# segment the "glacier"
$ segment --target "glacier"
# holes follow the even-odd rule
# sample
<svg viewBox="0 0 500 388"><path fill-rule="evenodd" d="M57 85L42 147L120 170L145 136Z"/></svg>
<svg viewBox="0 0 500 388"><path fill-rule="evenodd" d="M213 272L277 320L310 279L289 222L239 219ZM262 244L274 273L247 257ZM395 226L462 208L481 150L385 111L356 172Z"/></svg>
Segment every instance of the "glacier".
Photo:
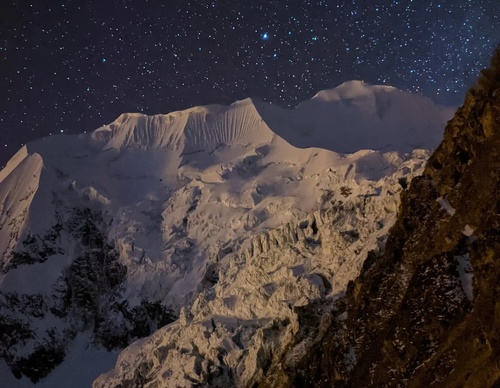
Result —
<svg viewBox="0 0 500 388"><path fill-rule="evenodd" d="M6 334L0 342L2 375L11 371L3 386L84 386L109 387L126 382L153 386L250 385L258 379L266 362L282 353L300 324L295 310L343 294L348 281L356 277L369 251L383 250L386 234L394 221L404 183L422 172L430 151L440 142L446 121L453 115L455 109L434 104L431 100L384 86L373 86L354 80L325 91L289 110L248 98L228 106L210 105L162 115L123 114L112 123L89 133L74 136L58 135L26 144L0 172L0 324ZM74 362L84 352L86 362Z"/></svg>

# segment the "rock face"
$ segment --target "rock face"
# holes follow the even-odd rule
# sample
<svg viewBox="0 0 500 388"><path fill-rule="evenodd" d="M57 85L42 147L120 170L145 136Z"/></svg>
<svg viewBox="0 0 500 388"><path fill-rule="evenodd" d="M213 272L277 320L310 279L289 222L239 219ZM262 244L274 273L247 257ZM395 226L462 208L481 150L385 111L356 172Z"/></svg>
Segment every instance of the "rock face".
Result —
<svg viewBox="0 0 500 388"><path fill-rule="evenodd" d="M107 241L107 232L102 214L93 212L88 208L80 209L76 208L69 212L69 218L58 217L58 222L43 236L28 234L18 251L13 252L12 258L2 270L5 273L22 266L45 263L49 259L63 259L67 251L61 247L61 240L70 240L74 242L73 250L79 253L71 264L61 272L53 284L52 289L29 293L14 289L0 291L0 354L7 362L16 377L26 376L33 382L37 382L65 359L67 345L82 331L92 331L94 344L109 350L126 346L135 339L149 335L157 328L178 319L176 315L160 303L145 300L133 307L119 298L127 273L127 268L119 262L118 254L113 245Z"/></svg>
<svg viewBox="0 0 500 388"><path fill-rule="evenodd" d="M500 385L500 111L500 49L496 50L490 69L484 71L477 87L469 92L463 105L446 127L443 142L431 157L422 176L415 178L403 194L398 219L390 232L384 253L369 255L358 278L348 285L345 297L336 301L333 314L322 315L310 308L302 312L302 324L293 350L276 362L260 386L313 386L317 387L346 386L356 387L377 386L460 386L483 387ZM315 338L308 351L299 358L290 356L311 339Z"/></svg>

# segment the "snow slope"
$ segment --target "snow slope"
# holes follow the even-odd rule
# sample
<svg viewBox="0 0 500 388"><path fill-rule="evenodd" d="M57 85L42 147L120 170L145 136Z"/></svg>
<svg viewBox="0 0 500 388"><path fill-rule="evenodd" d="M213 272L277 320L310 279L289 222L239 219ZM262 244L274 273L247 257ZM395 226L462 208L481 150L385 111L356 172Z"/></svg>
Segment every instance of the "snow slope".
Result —
<svg viewBox="0 0 500 388"><path fill-rule="evenodd" d="M383 152L396 151L402 153L410 152L414 149L433 149L441 141L444 125L447 119L451 118L455 109L436 105L428 98L410 94L389 86L369 85L361 81L348 81L334 89L321 91L311 99L300 104L291 112L285 111L277 112L275 108L265 104L256 102L257 109L263 118L274 131L296 147L319 147L346 153L351 153L363 149L371 149Z"/></svg>
<svg viewBox="0 0 500 388"><path fill-rule="evenodd" d="M195 301L184 308L178 321L162 328L146 339L137 342L122 352L114 370L101 376L94 382L94 387L113 387L126 382L134 385L141 381L155 386L176 387L189 387L196 383L202 386L252 386L262 375L263 369L274 357L278 358L291 342L299 326L296 310L322 298L334 297L344 290L348 282L357 275L369 250L379 250L383 248L388 230L393 223L398 205L399 179L421 173L427 153L421 152L402 163L397 171L379 180L357 184L353 181L344 181L345 197L331 192L324 197L319 209L302 218L300 222L291 222L246 240L241 249L229 253L206 270L204 282L208 285L197 294Z"/></svg>
<svg viewBox="0 0 500 388"><path fill-rule="evenodd" d="M157 302L180 319L126 350L114 373L101 378L97 386L111 385L124 378L123 363L144 363L159 341L171 350L157 357L160 366L172 357L179 367L153 376L168 386L188 384L183 370L195 380L218 377L209 372L220 362L217 351L222 345L229 359L222 364L221 381L235 375L242 381L252 381L258 368L255 357L263 345L265 327L287 323L293 335L294 319L293 308L343 291L348 280L356 276L368 250L381 247L398 205L399 179L420 173L428 154L424 151L407 152L418 146L433 147L438 144L444 124L453 112L422 98L388 88L352 81L330 91L324 91L290 111L248 99L226 106L197 107L164 115L122 114L117 120L89 134L74 136L55 136L31 143L22 148L0 173L0 323L27 329L13 332L1 345L4 362L25 375L47 348L54 356L53 368L63 359L72 360L74 338L91 338L88 345L96 350L120 348L168 323L150 307ZM196 337L204 343L188 349L181 344ZM246 340L228 341L236 332ZM67 373L58 368L47 379ZM217 337L207 345L203 339L209 334ZM285 344L281 334L272 338ZM29 377L36 381L45 373Z"/></svg>

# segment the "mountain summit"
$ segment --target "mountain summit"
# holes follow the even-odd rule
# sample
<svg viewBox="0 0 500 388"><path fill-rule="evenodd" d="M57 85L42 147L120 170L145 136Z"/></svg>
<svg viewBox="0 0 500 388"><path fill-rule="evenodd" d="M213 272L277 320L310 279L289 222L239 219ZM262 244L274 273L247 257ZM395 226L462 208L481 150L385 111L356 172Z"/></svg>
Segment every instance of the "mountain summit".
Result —
<svg viewBox="0 0 500 388"><path fill-rule="evenodd" d="M429 153L416 147L435 147L453 110L433 104L430 100L390 88L353 81L319 94L290 111L249 99L227 106L211 105L163 115L122 114L117 120L90 133L77 136L55 136L26 144L0 172L0 362L8 386L39 384L85 386L115 364L118 351L130 345L120 356L116 369L95 382L96 386L113 386L127 380L136 385L152 380L163 386L257 381L262 375L262 365L286 349L298 327L297 308L344 292L348 281L356 277L369 250L381 250L399 204L399 193L412 177L421 173ZM150 356L163 366L154 372L149 370ZM85 371L86 378L75 381L76 370Z"/></svg>
<svg viewBox="0 0 500 388"><path fill-rule="evenodd" d="M273 131L298 148L311 147L326 148L337 152L350 153L363 149L370 149L385 152L396 151L401 153L410 152L415 148L433 149L438 145L442 137L442 128L437 125L443 122L443 118L450 118L455 109L436 105L430 99L404 92L392 87L379 85L372 86L360 81L349 81L333 89L321 91L309 100L300 104L292 111L279 112L271 106L256 102L256 106L260 114Z"/></svg>

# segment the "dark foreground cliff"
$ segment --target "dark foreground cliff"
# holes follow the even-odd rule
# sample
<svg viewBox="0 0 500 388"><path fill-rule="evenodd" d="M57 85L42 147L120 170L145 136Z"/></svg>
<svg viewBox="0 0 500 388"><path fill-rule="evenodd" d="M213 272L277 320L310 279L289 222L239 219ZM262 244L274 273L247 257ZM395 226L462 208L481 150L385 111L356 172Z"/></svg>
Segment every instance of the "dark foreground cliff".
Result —
<svg viewBox="0 0 500 388"><path fill-rule="evenodd" d="M500 386L500 49L497 49L490 68L482 72L478 86L469 92L463 105L447 125L443 142L430 159L423 175L413 180L403 196L398 219L390 234L385 251L380 257L370 254L359 277L349 284L346 296L336 302L332 314L325 314L319 306L302 311L302 330L296 344L289 354L271 366L261 386L348 386L355 387L378 386L398 386L483 387Z"/></svg>

